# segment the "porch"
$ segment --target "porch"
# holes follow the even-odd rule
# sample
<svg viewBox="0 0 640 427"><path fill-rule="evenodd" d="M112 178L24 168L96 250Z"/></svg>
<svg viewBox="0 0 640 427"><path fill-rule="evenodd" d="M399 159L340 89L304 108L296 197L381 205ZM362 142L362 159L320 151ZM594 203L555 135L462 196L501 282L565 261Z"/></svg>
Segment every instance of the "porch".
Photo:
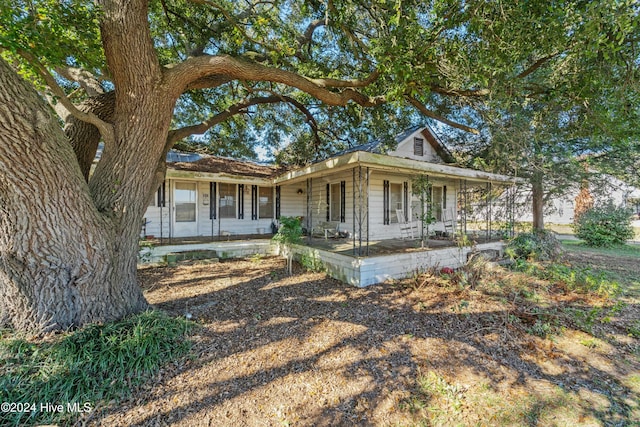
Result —
<svg viewBox="0 0 640 427"><path fill-rule="evenodd" d="M358 287L362 287L392 279L402 279L432 267L444 267L457 268L464 265L470 253L479 252L503 254L504 242L497 238L475 236L472 246L461 246L449 239L428 239L423 247L420 240L390 239L369 242L367 256L358 256L352 239L330 239L305 237L302 243L293 247L294 257L300 261L306 260L322 266L328 275L341 281ZM257 254L270 255L280 255L279 245L265 236L245 235L247 236L234 236L235 240L224 240L204 238L171 239L171 242L158 242L157 246L142 247L141 258L146 262L165 262L167 255L186 252L205 251L214 252L216 257L221 258L245 257Z"/></svg>

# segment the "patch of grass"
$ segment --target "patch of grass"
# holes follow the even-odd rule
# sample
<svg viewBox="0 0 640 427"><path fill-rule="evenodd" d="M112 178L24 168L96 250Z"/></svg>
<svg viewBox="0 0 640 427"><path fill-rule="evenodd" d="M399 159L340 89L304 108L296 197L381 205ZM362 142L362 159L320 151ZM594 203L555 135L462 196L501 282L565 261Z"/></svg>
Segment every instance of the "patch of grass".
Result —
<svg viewBox="0 0 640 427"><path fill-rule="evenodd" d="M158 311L148 311L120 321L103 325L90 325L77 331L57 336L43 342L33 342L20 338L3 335L0 345L0 402L19 403L28 402L34 404L23 411L0 413L0 425L18 425L44 423L70 423L82 414L68 409L67 404L74 405L90 410L113 400L117 402L128 395L157 372L160 367L186 354L191 346L186 337L194 325L182 319L174 319ZM41 404L63 405L64 411L41 411Z"/></svg>
<svg viewBox="0 0 640 427"><path fill-rule="evenodd" d="M417 391L401 404L402 409L408 410L413 413L434 421L440 418L439 414L450 416L458 412L461 408L463 403L465 388L459 384L451 383L434 371L430 371L427 375L420 375L417 379Z"/></svg>
<svg viewBox="0 0 640 427"><path fill-rule="evenodd" d="M583 241L565 240L561 243L566 249L576 251L594 253L616 257L617 256L636 257L640 258L640 245L631 245L629 244L616 246L609 248L601 248L589 247Z"/></svg>
<svg viewBox="0 0 640 427"><path fill-rule="evenodd" d="M628 328L627 331L630 337L631 336L640 339L640 320L637 320L631 324Z"/></svg>
<svg viewBox="0 0 640 427"><path fill-rule="evenodd" d="M518 260L515 265L516 270L551 282L557 284L561 284L567 287L567 289L581 293L593 293L601 296L610 297L614 297L620 294L621 288L620 284L616 281L609 278L609 275L604 272L597 272L585 267L572 267L567 265L555 263L541 264Z"/></svg>
<svg viewBox="0 0 640 427"><path fill-rule="evenodd" d="M488 382L467 386L447 381L435 371L418 378L416 390L401 406L402 410L410 411L413 416L413 425L419 426L444 425L498 425L521 426L546 425L600 425L597 412L604 409L601 402L592 407L586 402L582 402L577 394L567 392L560 387L548 386L545 391L513 389L508 393L495 389Z"/></svg>

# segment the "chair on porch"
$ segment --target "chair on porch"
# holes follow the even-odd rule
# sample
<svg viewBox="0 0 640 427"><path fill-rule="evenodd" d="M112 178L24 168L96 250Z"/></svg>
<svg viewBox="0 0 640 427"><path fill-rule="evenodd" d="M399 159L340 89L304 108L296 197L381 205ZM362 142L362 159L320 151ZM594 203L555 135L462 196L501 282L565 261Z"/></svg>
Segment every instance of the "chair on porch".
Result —
<svg viewBox="0 0 640 427"><path fill-rule="evenodd" d="M454 209L448 209L450 210L445 209L442 214L442 218L444 227L444 231L449 234L447 235L452 239L454 239L456 227L456 217Z"/></svg>
<svg viewBox="0 0 640 427"><path fill-rule="evenodd" d="M396 214L401 233L401 239L415 239L419 235L418 230L417 222L413 221L408 221L405 219L404 210L402 209L397 209Z"/></svg>
<svg viewBox="0 0 640 427"><path fill-rule="evenodd" d="M337 221L324 221L317 224L312 230L312 236L317 237L322 237L326 240L329 238L340 237L339 222Z"/></svg>

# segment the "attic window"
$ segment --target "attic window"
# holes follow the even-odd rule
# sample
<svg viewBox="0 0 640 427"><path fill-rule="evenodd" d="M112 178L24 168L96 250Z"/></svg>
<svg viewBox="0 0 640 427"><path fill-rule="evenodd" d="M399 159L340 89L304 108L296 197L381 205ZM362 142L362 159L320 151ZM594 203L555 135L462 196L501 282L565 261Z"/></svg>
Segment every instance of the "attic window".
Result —
<svg viewBox="0 0 640 427"><path fill-rule="evenodd" d="M421 138L414 138L414 155L419 156L423 156L424 154L424 140Z"/></svg>

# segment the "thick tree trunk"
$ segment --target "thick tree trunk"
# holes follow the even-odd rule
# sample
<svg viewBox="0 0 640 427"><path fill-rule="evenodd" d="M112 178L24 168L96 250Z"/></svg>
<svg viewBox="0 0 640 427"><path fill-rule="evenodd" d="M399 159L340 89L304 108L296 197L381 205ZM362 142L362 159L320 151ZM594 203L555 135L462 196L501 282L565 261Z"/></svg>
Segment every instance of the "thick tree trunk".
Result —
<svg viewBox="0 0 640 427"><path fill-rule="evenodd" d="M137 234L139 224L124 223L121 218L101 214L95 207L71 146L48 109L32 88L15 74L5 62L0 59L0 317L22 331L39 331L67 328L93 322L109 321L144 309L148 306L136 281ZM140 207L131 209L138 213Z"/></svg>
<svg viewBox="0 0 640 427"><path fill-rule="evenodd" d="M543 185L542 176L536 175L532 180L532 206L533 228L534 231L544 231L544 189Z"/></svg>

